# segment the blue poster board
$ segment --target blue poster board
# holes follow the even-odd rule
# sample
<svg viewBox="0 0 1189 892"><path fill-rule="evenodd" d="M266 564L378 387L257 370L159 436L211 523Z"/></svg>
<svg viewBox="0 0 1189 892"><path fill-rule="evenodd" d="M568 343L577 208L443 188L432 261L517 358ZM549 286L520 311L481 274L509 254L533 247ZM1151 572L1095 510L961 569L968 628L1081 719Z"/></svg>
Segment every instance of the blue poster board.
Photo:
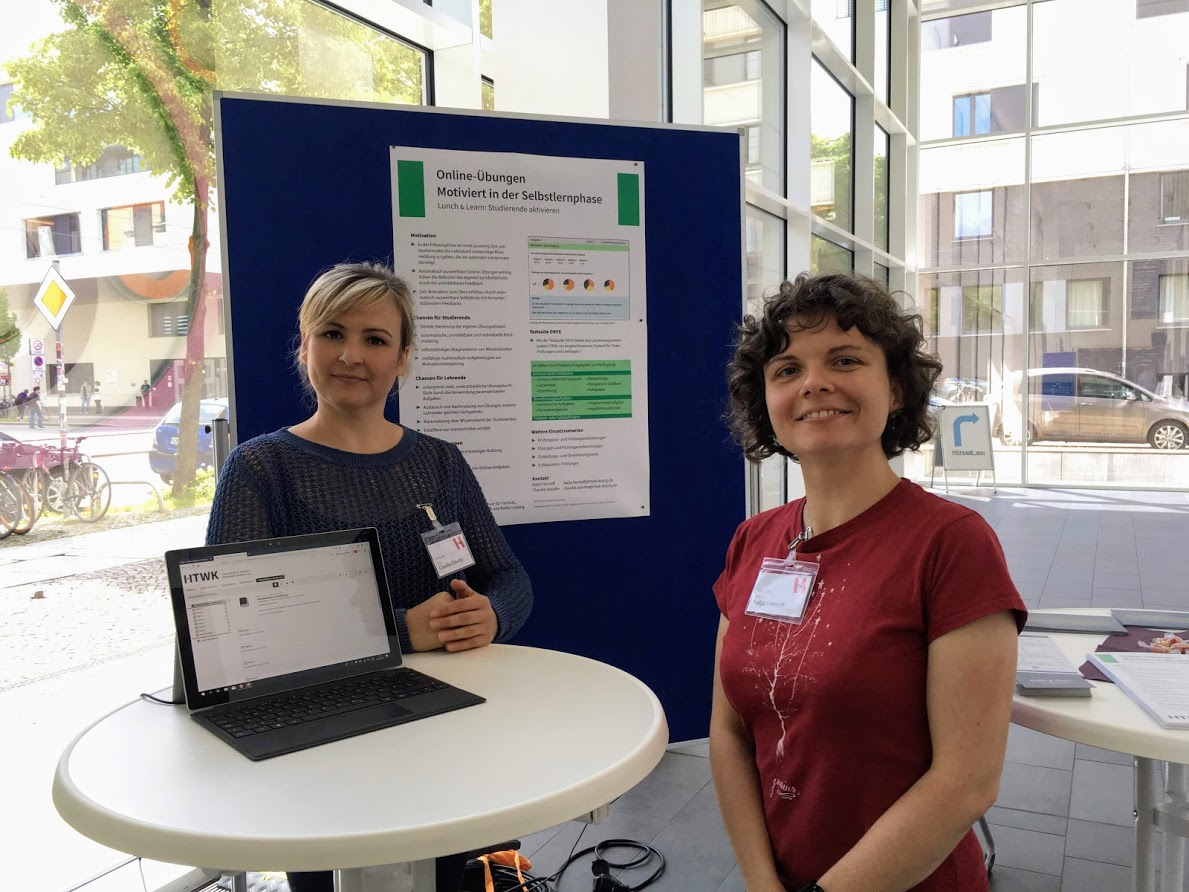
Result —
<svg viewBox="0 0 1189 892"><path fill-rule="evenodd" d="M649 684L665 707L673 741L707 736L718 612L711 591L733 531L745 515L743 464L720 418L726 406L725 367L742 302L742 196L739 138L733 131L550 120L461 112L225 95L217 98L224 265L235 432L238 443L308 417L292 364L298 304L312 279L334 262L393 259L390 145L641 161L645 164L651 487L651 514L647 517L506 526L506 537L533 579L536 601L532 617L515 642L582 654L622 668ZM525 691L525 709L532 709L531 691Z"/></svg>

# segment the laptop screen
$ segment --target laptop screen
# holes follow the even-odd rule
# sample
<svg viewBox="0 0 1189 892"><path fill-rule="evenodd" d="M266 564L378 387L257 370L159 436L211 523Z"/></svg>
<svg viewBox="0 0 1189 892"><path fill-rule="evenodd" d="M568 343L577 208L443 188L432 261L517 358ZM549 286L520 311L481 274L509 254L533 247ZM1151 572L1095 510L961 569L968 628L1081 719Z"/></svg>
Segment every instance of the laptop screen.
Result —
<svg viewBox="0 0 1189 892"><path fill-rule="evenodd" d="M189 706L195 708L302 686L400 663L400 657L378 544L373 530L322 534L170 552L167 559Z"/></svg>

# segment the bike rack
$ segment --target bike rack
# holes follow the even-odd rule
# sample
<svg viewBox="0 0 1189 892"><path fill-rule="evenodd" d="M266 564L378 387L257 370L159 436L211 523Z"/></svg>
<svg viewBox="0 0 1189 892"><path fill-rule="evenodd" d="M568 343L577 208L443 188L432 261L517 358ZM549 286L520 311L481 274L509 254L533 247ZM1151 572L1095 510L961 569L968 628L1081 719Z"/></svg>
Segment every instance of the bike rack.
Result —
<svg viewBox="0 0 1189 892"><path fill-rule="evenodd" d="M142 485L147 486L156 498L158 502L158 511L164 513L164 506L162 497L156 486L150 481L135 481L109 480L109 485Z"/></svg>

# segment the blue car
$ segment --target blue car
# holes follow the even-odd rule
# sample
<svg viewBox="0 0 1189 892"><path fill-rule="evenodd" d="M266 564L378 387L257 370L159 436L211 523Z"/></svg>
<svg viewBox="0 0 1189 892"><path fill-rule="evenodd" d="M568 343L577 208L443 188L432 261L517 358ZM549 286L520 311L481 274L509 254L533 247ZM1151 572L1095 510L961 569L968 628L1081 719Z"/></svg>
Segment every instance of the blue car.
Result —
<svg viewBox="0 0 1189 892"><path fill-rule="evenodd" d="M149 456L150 468L167 484L172 484L178 445L179 424L181 419L182 404L179 400L169 411L155 429ZM211 434L206 431L206 427L219 417L226 417L228 410L228 400L224 398L202 400L200 404L200 414L198 432L198 468L213 467L214 458Z"/></svg>

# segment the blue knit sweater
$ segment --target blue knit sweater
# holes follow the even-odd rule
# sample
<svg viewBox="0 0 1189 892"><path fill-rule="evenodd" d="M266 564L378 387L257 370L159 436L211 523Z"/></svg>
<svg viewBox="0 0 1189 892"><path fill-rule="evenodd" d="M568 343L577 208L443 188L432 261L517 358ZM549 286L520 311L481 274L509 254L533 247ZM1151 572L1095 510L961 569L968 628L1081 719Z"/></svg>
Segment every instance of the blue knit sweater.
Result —
<svg viewBox="0 0 1189 892"><path fill-rule="evenodd" d="M441 524L460 523L477 565L453 575L489 598L499 623L496 641L506 641L527 621L533 602L531 583L496 523L475 476L457 446L406 428L397 446L380 454L357 454L326 447L301 438L284 429L246 441L231 452L220 476L208 525L207 545L373 526L377 528L402 648L407 652L412 650L404 613L449 585L438 577L420 535L433 527L419 503L431 503Z"/></svg>

